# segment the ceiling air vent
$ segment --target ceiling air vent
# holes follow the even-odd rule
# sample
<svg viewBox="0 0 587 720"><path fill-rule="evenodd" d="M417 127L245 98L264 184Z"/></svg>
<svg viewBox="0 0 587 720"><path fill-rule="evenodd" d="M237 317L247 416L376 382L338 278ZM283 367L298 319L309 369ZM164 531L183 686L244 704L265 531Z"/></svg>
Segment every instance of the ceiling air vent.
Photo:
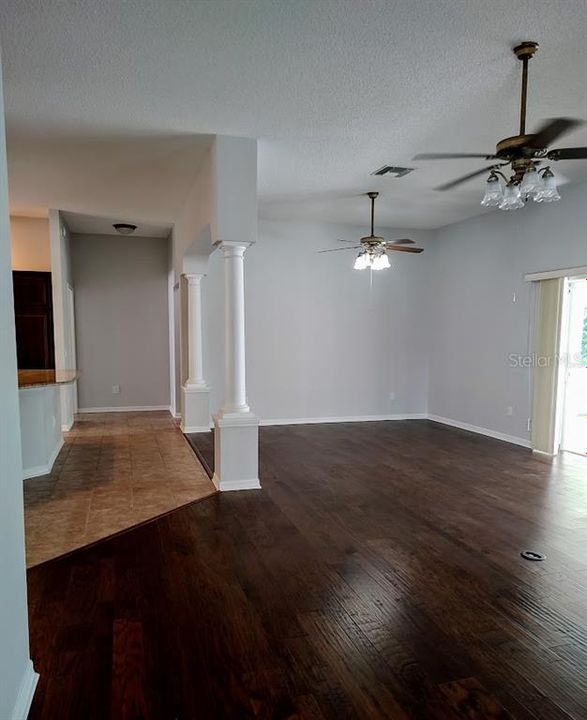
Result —
<svg viewBox="0 0 587 720"><path fill-rule="evenodd" d="M398 178L402 177L412 172L415 168L409 168L393 166L385 165L380 168L371 174L378 176L392 175Z"/></svg>

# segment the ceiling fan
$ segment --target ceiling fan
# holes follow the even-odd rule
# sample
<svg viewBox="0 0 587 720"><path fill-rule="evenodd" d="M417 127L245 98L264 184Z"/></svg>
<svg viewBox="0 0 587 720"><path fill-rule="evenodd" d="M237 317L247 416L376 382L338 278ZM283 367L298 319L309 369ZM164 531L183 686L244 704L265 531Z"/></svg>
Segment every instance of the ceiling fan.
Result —
<svg viewBox="0 0 587 720"><path fill-rule="evenodd" d="M390 267L390 262L386 250L411 253L419 253L423 252L423 248L409 247L414 241L407 239L400 239L386 242L384 237L374 235L374 205L379 193L373 191L365 194L370 198L371 204L371 232L369 236L361 237L359 245L354 245L350 247L343 247L319 251L320 253L324 253L343 250L360 250L354 264L354 269L360 270L369 268L373 270L385 269ZM346 241L340 240L340 242L353 242L351 241Z"/></svg>
<svg viewBox="0 0 587 720"><path fill-rule="evenodd" d="M570 159L587 159L587 147L562 148L549 150L553 142L580 125L583 121L565 117L548 120L534 133L526 134L526 119L528 76L528 63L538 49L538 42L526 41L513 48L513 52L522 63L522 75L519 134L500 140L497 144L495 153L429 153L416 155L414 160L453 159L462 158L482 158L498 162L463 176L440 186L437 190L449 190L472 178L487 173L486 192L481 204L486 207L496 207L507 210L523 207L525 201L531 199L537 202L552 202L560 199L554 175L547 162ZM503 172L510 174L509 180ZM500 170L509 166L510 170Z"/></svg>

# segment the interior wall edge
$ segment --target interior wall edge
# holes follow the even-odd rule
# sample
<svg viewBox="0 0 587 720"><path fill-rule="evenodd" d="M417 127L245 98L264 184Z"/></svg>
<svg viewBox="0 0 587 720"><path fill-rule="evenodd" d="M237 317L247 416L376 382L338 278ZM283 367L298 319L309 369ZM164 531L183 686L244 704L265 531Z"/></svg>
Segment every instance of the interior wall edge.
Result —
<svg viewBox="0 0 587 720"><path fill-rule="evenodd" d="M39 673L35 672L32 661L28 660L22 679L18 695L13 710L11 720L26 720L28 716L36 688L39 678Z"/></svg>

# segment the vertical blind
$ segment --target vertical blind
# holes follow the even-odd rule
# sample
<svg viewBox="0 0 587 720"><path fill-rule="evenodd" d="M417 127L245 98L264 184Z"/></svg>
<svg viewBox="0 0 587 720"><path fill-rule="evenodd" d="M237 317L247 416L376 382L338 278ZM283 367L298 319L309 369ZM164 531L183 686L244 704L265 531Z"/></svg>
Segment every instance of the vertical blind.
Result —
<svg viewBox="0 0 587 720"><path fill-rule="evenodd" d="M562 323L565 278L561 277L538 281L537 310L535 319L532 421L532 450L554 456L558 450L556 401L559 381L559 354Z"/></svg>

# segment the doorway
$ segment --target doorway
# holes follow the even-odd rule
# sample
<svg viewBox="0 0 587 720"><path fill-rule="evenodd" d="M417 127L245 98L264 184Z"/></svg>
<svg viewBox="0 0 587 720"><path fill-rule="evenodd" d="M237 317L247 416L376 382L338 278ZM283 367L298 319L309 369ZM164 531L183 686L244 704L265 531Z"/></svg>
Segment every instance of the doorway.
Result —
<svg viewBox="0 0 587 720"><path fill-rule="evenodd" d="M587 279L569 279L563 334L562 338L561 357L563 361L564 377L561 400L562 413L560 449L565 451L583 455L587 455Z"/></svg>

